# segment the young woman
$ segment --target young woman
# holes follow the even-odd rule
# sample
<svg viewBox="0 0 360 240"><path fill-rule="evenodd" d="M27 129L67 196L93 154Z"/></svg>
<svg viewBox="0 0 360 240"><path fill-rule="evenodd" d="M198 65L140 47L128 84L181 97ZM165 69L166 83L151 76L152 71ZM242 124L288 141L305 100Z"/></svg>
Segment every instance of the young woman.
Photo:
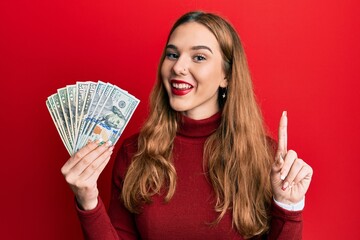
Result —
<svg viewBox="0 0 360 240"><path fill-rule="evenodd" d="M200 12L190 12L181 17L172 28L159 65L158 78L151 95L150 104L150 114L140 133L125 140L116 158L113 171L112 195L108 214L99 196L96 181L110 158L113 148L110 143L99 146L97 142L90 143L68 160L62 168L62 172L76 196L79 217L86 239L246 239L301 239L304 198L312 177L312 168L298 157L295 151L287 149L287 117L285 111L280 120L278 147L266 136L260 111L255 99L245 54L237 33L229 23L217 15Z"/></svg>

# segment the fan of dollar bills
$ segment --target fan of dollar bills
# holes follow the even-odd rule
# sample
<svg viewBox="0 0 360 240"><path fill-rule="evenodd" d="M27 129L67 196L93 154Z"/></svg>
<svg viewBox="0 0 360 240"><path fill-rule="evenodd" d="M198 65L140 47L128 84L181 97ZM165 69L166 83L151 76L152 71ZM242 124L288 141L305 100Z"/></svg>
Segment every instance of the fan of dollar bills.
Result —
<svg viewBox="0 0 360 240"><path fill-rule="evenodd" d="M109 83L105 83L101 81L95 82L88 81L86 82L77 82L73 85L69 85L63 88L58 89L56 93L48 97L46 104L58 132L69 154L72 155L90 141L100 140L102 142L111 141L114 145L119 138L126 126L139 103L138 99L127 92L116 86Z"/></svg>

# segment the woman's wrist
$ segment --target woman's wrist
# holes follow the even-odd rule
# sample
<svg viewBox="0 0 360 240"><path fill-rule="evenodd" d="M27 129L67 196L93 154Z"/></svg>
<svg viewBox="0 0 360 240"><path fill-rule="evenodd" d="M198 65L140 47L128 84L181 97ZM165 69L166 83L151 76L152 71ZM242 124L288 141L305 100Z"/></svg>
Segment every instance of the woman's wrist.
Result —
<svg viewBox="0 0 360 240"><path fill-rule="evenodd" d="M77 197L76 196L76 200L78 207L82 210L87 211L95 209L98 204L98 198L95 198L90 200L82 201Z"/></svg>
<svg viewBox="0 0 360 240"><path fill-rule="evenodd" d="M288 204L277 201L274 197L273 199L275 203L276 204L280 207L287 210L292 211L300 211L304 209L305 203L305 196L303 199L298 202L294 204Z"/></svg>

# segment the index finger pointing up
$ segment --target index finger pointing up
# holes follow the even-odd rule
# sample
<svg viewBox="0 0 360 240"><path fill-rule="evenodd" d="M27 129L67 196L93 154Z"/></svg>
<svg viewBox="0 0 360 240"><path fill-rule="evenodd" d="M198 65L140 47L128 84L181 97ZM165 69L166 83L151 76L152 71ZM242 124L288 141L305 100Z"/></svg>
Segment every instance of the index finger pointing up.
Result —
<svg viewBox="0 0 360 240"><path fill-rule="evenodd" d="M284 157L287 151L287 123L288 125L287 112L285 111L283 111L280 121L279 125L278 140L278 154L281 154L282 157Z"/></svg>

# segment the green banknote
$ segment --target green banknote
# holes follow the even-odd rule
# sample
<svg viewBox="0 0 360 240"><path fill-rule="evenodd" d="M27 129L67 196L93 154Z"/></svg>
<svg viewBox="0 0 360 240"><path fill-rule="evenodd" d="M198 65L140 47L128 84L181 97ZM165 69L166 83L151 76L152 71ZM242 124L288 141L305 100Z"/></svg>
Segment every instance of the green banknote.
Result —
<svg viewBox="0 0 360 240"><path fill-rule="evenodd" d="M101 142L105 142L110 141L115 144L128 123L136 108L140 101L118 87L114 86L111 91L110 95L106 99L104 103L100 105L100 108L94 118L91 119L91 123L87 131L84 135L86 139L83 145L90 141L100 140Z"/></svg>
<svg viewBox="0 0 360 240"><path fill-rule="evenodd" d="M76 82L76 84L71 85L58 89L56 93L49 96L46 101L46 105L52 119L66 149L72 155L89 142L97 140L104 142L111 141L113 145L117 142L137 107L139 103L138 99L124 90L112 84L100 81L96 82L87 81L85 82Z"/></svg>

